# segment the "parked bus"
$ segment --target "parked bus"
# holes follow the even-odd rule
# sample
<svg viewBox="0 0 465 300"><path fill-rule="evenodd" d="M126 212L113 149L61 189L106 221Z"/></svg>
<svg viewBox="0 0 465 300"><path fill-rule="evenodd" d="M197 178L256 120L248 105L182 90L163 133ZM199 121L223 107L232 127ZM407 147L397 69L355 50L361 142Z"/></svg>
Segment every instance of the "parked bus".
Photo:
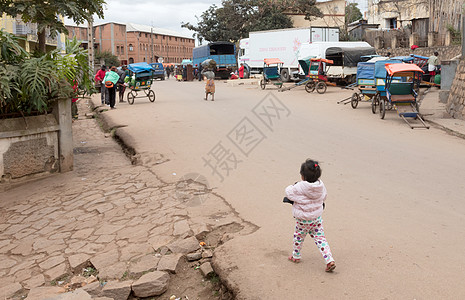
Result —
<svg viewBox="0 0 465 300"><path fill-rule="evenodd" d="M200 66L201 63L207 59L212 59L216 62L217 68L216 72L216 76L225 79L229 78L230 73L236 71L237 67L236 51L235 44L228 42L213 42L208 44L196 47L193 50L193 66L196 67Z"/></svg>

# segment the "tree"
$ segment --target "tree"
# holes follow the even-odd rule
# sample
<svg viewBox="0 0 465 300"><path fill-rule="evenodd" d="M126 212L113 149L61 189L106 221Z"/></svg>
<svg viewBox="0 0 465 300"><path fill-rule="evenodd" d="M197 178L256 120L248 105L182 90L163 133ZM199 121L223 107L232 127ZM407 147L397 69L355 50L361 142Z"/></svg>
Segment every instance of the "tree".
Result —
<svg viewBox="0 0 465 300"><path fill-rule="evenodd" d="M258 0L223 0L221 8L214 5L210 6L200 17L197 17L197 25L186 23L182 23L182 27L195 31L195 35L200 43L204 40L212 41L230 41L235 42L247 36L250 31L279 29L292 27L292 21L286 13L288 11L295 11L306 14L306 20L314 16L323 16L315 5L316 1L312 0L288 0L280 1Z"/></svg>
<svg viewBox="0 0 465 300"><path fill-rule="evenodd" d="M363 16L359 8L358 7L358 3L349 3L345 8L345 24L347 25L358 20L362 19Z"/></svg>
<svg viewBox="0 0 465 300"><path fill-rule="evenodd" d="M113 66L117 66L117 68L120 64L119 60L117 56L111 53L111 51L101 51L103 52L98 52L95 54L95 58L99 60L102 59L104 60L104 64L110 67Z"/></svg>
<svg viewBox="0 0 465 300"><path fill-rule="evenodd" d="M28 22L37 23L38 27L38 32L39 52L46 53L46 30L50 29L50 35L54 36L58 30L58 33L69 33L59 16L67 17L73 20L76 24L81 24L92 19L93 14L96 14L98 17L103 18L103 10L104 0L49 0L45 1L41 0L0 0L0 10L10 16L15 17L20 16L24 22Z"/></svg>

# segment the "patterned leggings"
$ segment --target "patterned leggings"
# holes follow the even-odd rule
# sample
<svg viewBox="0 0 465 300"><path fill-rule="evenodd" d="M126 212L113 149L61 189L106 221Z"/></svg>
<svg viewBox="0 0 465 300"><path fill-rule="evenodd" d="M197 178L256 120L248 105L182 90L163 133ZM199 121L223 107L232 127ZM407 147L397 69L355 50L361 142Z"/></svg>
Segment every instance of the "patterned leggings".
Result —
<svg viewBox="0 0 465 300"><path fill-rule="evenodd" d="M328 242L326 240L323 227L323 220L319 217L314 220L304 220L296 219L296 226L294 236L293 254L293 258L297 259L301 259L301 251L306 235L310 233L310 237L314 239L314 241L322 255L327 263L334 261Z"/></svg>

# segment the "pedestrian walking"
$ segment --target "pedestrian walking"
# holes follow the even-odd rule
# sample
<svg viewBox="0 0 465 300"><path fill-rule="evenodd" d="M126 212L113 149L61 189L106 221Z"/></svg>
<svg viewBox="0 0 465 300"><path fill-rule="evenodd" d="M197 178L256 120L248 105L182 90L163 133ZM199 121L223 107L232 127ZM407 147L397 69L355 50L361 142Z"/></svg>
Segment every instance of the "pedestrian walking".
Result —
<svg viewBox="0 0 465 300"><path fill-rule="evenodd" d="M202 64L199 64L198 69L198 81L201 81L203 76L202 73L203 69Z"/></svg>
<svg viewBox="0 0 465 300"><path fill-rule="evenodd" d="M100 84L101 98L101 104L109 104L108 90L107 89L105 86L104 81L103 81L106 74L107 73L105 65L102 65L100 70L98 70L96 74L94 79L96 83Z"/></svg>
<svg viewBox="0 0 465 300"><path fill-rule="evenodd" d="M202 73L205 78L206 85L205 86L205 96L204 100L208 101L208 95L210 94L212 98L211 102L212 101L214 101L215 86L214 79L215 75L214 72L210 71L206 71Z"/></svg>
<svg viewBox="0 0 465 300"><path fill-rule="evenodd" d="M125 79L128 75L129 77L129 72L127 69L126 65L123 65L120 72L117 72L120 77L117 83L119 92L119 102L125 102L124 99L124 94L126 87L125 83Z"/></svg>
<svg viewBox="0 0 465 300"><path fill-rule="evenodd" d="M169 79L171 70L169 66L166 66L166 70L165 68L166 71L167 79Z"/></svg>
<svg viewBox="0 0 465 300"><path fill-rule="evenodd" d="M438 52L434 52L434 55L430 56L428 60L428 69L430 77L430 82L434 82L435 77L437 68L438 64L439 66L439 61L438 57L439 53Z"/></svg>
<svg viewBox="0 0 465 300"><path fill-rule="evenodd" d="M324 234L322 215L324 207L324 202L327 196L327 192L324 183L319 179L321 175L321 169L318 162L308 158L301 166L300 173L302 181L297 182L293 185L288 186L285 190L286 196L283 201L293 204L293 215L296 221L294 237L293 254L287 258L292 262L299 263L301 259L301 251L306 235L309 234L316 244L326 263L326 272L332 272L336 266L328 243Z"/></svg>
<svg viewBox="0 0 465 300"><path fill-rule="evenodd" d="M103 80L104 84L108 90L109 98L109 104L111 109L115 109L115 103L116 93L117 83L120 77L116 72L117 68L113 65L110 70L106 73L104 78Z"/></svg>

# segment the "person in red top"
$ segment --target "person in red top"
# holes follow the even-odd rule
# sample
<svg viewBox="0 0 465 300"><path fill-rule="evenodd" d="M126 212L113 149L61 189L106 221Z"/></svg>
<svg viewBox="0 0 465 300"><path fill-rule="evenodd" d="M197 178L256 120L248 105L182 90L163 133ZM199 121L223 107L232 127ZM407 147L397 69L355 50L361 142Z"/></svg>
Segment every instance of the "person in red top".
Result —
<svg viewBox="0 0 465 300"><path fill-rule="evenodd" d="M71 111L72 109L72 119L73 121L78 119L78 112L77 103L76 103L78 99L78 83L75 79L73 82L73 93Z"/></svg>
<svg viewBox="0 0 465 300"><path fill-rule="evenodd" d="M239 78L243 79L244 77L244 67L243 63L241 63L239 69Z"/></svg>
<svg viewBox="0 0 465 300"><path fill-rule="evenodd" d="M106 72L106 66L102 64L101 68L96 74L94 79L96 83L100 83L101 95L101 101L102 105L105 104L109 103L108 91L103 82Z"/></svg>

